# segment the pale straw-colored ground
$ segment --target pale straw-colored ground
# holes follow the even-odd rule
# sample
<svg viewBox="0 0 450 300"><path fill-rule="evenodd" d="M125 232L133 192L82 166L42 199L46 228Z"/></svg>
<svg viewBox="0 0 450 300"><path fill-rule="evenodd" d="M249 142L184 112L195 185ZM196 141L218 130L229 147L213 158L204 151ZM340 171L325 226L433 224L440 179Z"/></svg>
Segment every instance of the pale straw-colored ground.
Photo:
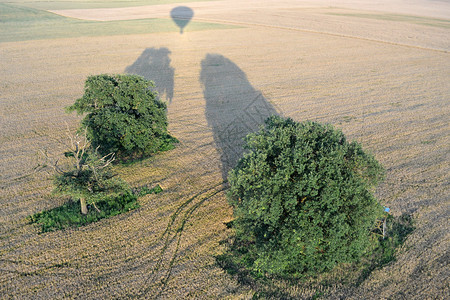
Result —
<svg viewBox="0 0 450 300"><path fill-rule="evenodd" d="M235 29L76 38L0 43L0 298L35 299L56 299L61 298L100 299L133 297L174 299L225 298L249 298L253 292L250 287L239 283L216 265L214 256L224 250L219 243L230 234L224 225L232 216L226 201L223 180L227 171L241 153L239 138L255 128L265 116L275 113L300 121L309 120L331 123L345 132L349 139L359 140L387 169L387 179L376 192L381 203L389 207L393 215L410 214L415 218L416 229L399 252L397 261L373 273L358 287L335 285L323 289L326 298L379 299L443 299L449 296L449 126L450 64L450 4L444 1L238 1L231 0L182 4L193 9L197 20L240 25ZM160 183L166 192L143 197L141 209L78 229L41 234L25 220L25 216L60 205L64 200L51 196L51 182L43 172L27 176L36 162L34 153L41 147L55 153L60 151L54 139L64 137L65 121L72 128L77 128L79 117L64 114L64 108L82 95L84 81L88 75L121 72L139 73L156 81L164 99L172 100L168 103L169 130L182 142L175 150L157 155L138 164L120 167L121 174L132 186ZM117 9L59 11L61 15L98 20L158 17L168 18L173 5ZM286 289L285 297L309 298L317 294L314 286L300 285Z"/></svg>

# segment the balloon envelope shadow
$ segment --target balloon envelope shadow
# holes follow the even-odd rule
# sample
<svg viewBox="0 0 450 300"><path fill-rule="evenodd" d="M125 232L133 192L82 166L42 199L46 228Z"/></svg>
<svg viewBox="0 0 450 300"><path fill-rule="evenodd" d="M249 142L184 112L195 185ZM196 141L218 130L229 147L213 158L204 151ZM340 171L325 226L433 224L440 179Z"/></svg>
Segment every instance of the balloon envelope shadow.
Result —
<svg viewBox="0 0 450 300"><path fill-rule="evenodd" d="M261 92L252 87L243 71L235 64L230 60L221 55L215 54L209 54L201 62L201 68L200 80L203 86L203 91L206 102L206 116L209 126L212 128L215 145L221 156L222 170L222 176L225 181L230 170L235 167L238 161L242 156L244 152L244 139L247 134L256 132L266 119L272 115L276 115L277 111L266 99Z"/></svg>
<svg viewBox="0 0 450 300"><path fill-rule="evenodd" d="M159 49L153 48L149 48L145 49L138 59L131 65L126 68L124 72L140 75L154 82L156 90L161 98L164 95L169 104L173 100L174 84L174 68L170 64L171 61L169 57L170 51L164 47Z"/></svg>
<svg viewBox="0 0 450 300"><path fill-rule="evenodd" d="M179 6L174 8L173 8L170 13L172 19L180 29L180 34L183 34L183 30L184 28L190 21L194 15L194 13L192 9L188 7L184 6Z"/></svg>

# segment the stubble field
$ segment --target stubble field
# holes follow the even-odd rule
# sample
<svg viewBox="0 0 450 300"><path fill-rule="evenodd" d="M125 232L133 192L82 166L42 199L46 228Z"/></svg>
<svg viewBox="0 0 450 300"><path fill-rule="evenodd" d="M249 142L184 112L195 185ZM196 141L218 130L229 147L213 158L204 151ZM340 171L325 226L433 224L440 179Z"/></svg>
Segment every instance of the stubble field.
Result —
<svg viewBox="0 0 450 300"><path fill-rule="evenodd" d="M324 298L377 299L443 299L449 296L449 183L450 5L439 1L414 1L402 11L402 0L386 1L377 10L361 1L348 1L330 6L329 1L231 1L167 2L158 5L130 8L144 3L130 0L125 10L89 8L83 1L48 3L33 1L0 1L1 16L11 21L0 24L0 134L0 299L99 299L120 298L201 299L250 299L257 287L242 282L219 267L214 257L223 252L231 232L224 224L232 219L232 212L226 200L226 174L242 153L241 138L258 127L267 115L278 114L300 121L309 120L330 123L343 130L350 140L358 140L386 167L387 176L376 192L378 199L396 215L412 215L416 228L399 251L395 262L374 271L361 284L335 283L325 286L306 280L287 288L284 282L273 283L279 288L272 294L288 298L311 298L319 295ZM181 141L177 148L134 164L117 166L118 173L132 186L161 184L165 192L140 198L140 209L76 229L40 234L38 228L27 223L26 216L58 206L68 200L52 196L51 175L32 171L39 162L38 149L46 149L53 155L63 150L57 140L65 137L66 125L75 131L81 117L65 114L64 109L82 95L84 82L88 75L123 72L140 74L155 82L162 98L168 102L169 131ZM194 9L194 16L182 35L169 17L171 9L179 4ZM30 11L18 18L17 7L39 12L34 23L28 22ZM48 13L44 18L40 9L47 9L60 14ZM91 10L57 10L85 7ZM110 28L128 28L118 33Z"/></svg>

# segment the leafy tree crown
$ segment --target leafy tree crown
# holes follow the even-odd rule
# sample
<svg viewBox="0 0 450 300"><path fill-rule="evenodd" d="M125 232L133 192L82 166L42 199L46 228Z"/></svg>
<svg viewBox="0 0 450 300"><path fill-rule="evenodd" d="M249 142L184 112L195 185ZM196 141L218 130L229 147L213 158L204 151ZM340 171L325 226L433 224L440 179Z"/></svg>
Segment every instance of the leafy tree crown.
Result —
<svg viewBox="0 0 450 300"><path fill-rule="evenodd" d="M158 99L157 93L152 91L153 83L138 75L111 75L103 74L88 77L85 84L85 94L74 102L73 106L68 107L68 111L75 111L79 114L86 114L81 125L87 129L87 135L94 148L101 146L99 151L104 155L111 153L116 153L117 157L122 158L133 156L145 156L160 150L175 141L167 132L166 104Z"/></svg>
<svg viewBox="0 0 450 300"><path fill-rule="evenodd" d="M364 254L370 242L370 231L376 219L382 212L382 207L372 195L373 189L383 177L383 169L373 156L363 151L361 145L356 142L349 143L342 132L328 125L311 122L299 123L289 119L274 116L267 119L265 127L258 132L247 136L245 147L249 150L229 174L230 190L227 196L234 210L235 219L233 223L236 230L236 244L241 246L244 260L257 273L284 276L300 276L304 274L312 274L331 269L339 262L350 262L358 259Z"/></svg>

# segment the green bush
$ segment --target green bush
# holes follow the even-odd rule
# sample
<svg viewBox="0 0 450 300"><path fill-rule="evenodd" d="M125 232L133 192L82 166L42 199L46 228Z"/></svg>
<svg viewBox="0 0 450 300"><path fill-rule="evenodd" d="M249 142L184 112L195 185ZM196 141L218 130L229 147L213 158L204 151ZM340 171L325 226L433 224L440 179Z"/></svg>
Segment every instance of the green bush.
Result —
<svg viewBox="0 0 450 300"><path fill-rule="evenodd" d="M119 158L123 159L147 156L155 152L172 149L177 140L169 135L167 128L166 104L158 99L157 93L151 90L153 83L138 75L109 75L104 74L87 77L84 95L68 108L69 112L74 110L79 114L86 114L81 125L87 129L87 136L94 148L100 146L99 150L102 155L113 153Z"/></svg>
<svg viewBox="0 0 450 300"><path fill-rule="evenodd" d="M313 122L300 123L274 116L266 120L266 126L256 133L247 135L245 147L249 150L229 174L230 189L228 199L234 210L233 226L236 234L234 253L238 256L241 264L256 275L267 275L295 277L322 272L331 269L338 263L356 261L367 252L371 242L370 235L377 218L383 216L383 208L372 195L373 189L383 177L383 167L356 142L349 143L341 131L335 129L330 125L323 125Z"/></svg>

